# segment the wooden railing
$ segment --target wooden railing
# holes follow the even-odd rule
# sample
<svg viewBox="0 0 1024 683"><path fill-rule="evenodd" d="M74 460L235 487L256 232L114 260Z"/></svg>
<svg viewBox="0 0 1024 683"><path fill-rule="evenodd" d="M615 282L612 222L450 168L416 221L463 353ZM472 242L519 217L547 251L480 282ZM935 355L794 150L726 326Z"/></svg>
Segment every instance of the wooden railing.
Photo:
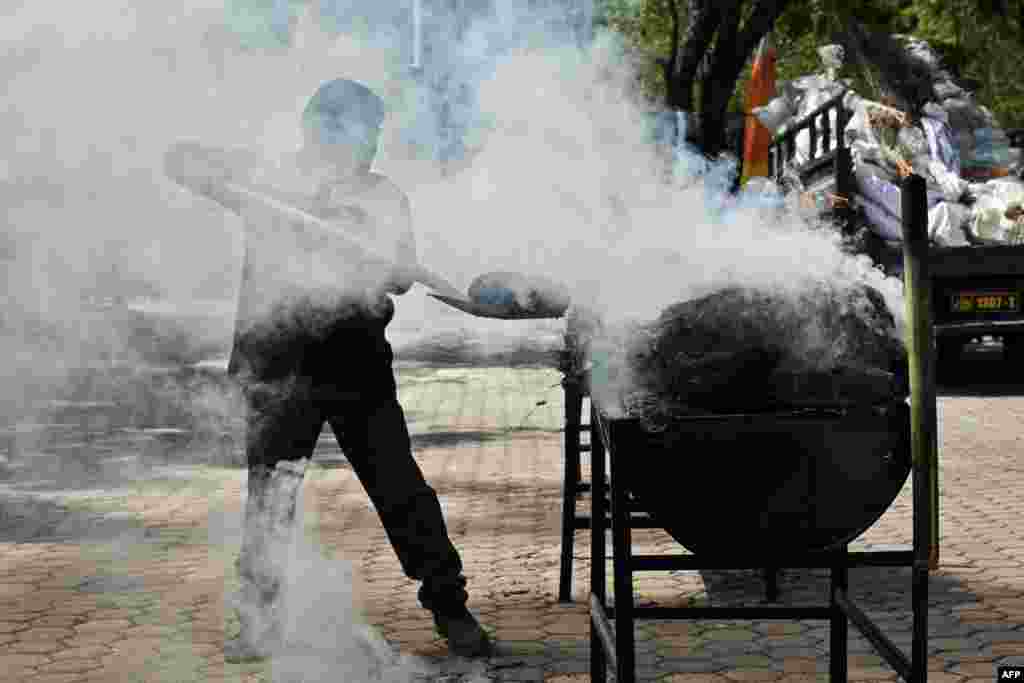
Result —
<svg viewBox="0 0 1024 683"><path fill-rule="evenodd" d="M802 120L774 139L769 152L770 174L777 182L781 181L783 171L786 165L791 163L796 154L796 138L801 131L808 130L809 142L808 160L797 171L802 176L822 166L841 149L845 149L844 131L851 117L851 113L843 107L844 91L826 102L811 112ZM830 114L835 111L835 129L834 131Z"/></svg>

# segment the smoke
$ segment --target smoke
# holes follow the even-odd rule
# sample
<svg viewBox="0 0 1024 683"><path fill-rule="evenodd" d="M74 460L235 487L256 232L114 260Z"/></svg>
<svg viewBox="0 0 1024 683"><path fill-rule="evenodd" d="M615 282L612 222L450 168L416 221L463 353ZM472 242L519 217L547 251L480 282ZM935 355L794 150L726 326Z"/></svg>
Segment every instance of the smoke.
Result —
<svg viewBox="0 0 1024 683"><path fill-rule="evenodd" d="M637 92L633 59L612 35L601 35L585 53L572 43L555 7L546 13L498 2L499 10L459 25L426 6L425 27L434 47L418 80L410 73L411 27L405 4L331 1L255 3L202 0L160 4L107 0L74 7L44 0L9 8L1 29L9 57L1 65L6 105L0 112L0 196L6 221L0 246L6 298L2 313L0 399L6 420L31 418L54 392L126 392L126 383L92 371L92 384L71 382L76 370L100 362L153 363L148 339L167 339L167 330L140 331L143 321L82 310L81 298L158 296L188 306L196 299L225 303L177 324L184 348L214 339L221 354L230 344L243 252L243 221L167 180L162 157L170 146L185 139L247 152L268 169L263 179L289 191L309 190L310 179L294 172L302 107L321 83L341 76L361 81L383 96L391 111L375 170L394 180L410 198L420 261L462 288L487 271L515 271L552 277L568 285L575 301L595 308L612 327L653 318L666 306L730 284L798 296L825 281L836 291L867 281L880 289L901 326L899 283L884 281L870 263L844 254L832 230L815 226L752 191L732 200L722 192L735 169L683 149L675 150L673 182L665 183L666 152L650 143L650 107ZM389 336L400 355L404 347L468 337L490 350L527 345L560 347L563 321L517 322L475 319L447 308L418 287L400 299ZM232 396L203 379L178 384L151 400L175 403L189 428L221 429L238 407ZM307 586L348 586L335 570L308 557L295 560ZM309 280L307 264L284 251L280 264L286 279ZM358 630L349 612L333 613L333 646ZM314 599L299 606L312 615L300 633L319 634ZM132 391L157 393L151 380L136 375ZM150 416L150 426L166 426L166 417Z"/></svg>
<svg viewBox="0 0 1024 683"><path fill-rule="evenodd" d="M361 618L353 591L354 579L351 561L342 556L328 557L318 542L316 506L303 503L303 492L315 488L316 472L306 469L306 461L297 465L307 473L305 486L299 485L296 514L292 520L277 518L271 509L249 520L249 524L271 528L268 538L272 543L265 552L257 553L254 569L257 575L277 576L283 579L277 613L282 616L281 641L273 645L269 672L273 683L317 683L321 681L338 681L396 683L409 681L431 671L427 661L397 651ZM243 535L243 521L240 515L220 511L210 520L210 544L238 545ZM258 622L264 614L257 603L244 600L238 592L226 595L226 606Z"/></svg>

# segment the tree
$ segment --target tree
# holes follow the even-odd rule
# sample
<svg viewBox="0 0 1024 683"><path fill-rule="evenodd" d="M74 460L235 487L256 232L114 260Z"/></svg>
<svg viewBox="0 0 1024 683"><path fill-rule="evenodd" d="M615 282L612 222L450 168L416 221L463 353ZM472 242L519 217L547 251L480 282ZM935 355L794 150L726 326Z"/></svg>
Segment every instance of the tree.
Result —
<svg viewBox="0 0 1024 683"><path fill-rule="evenodd" d="M638 4L623 0L608 0L605 4L605 19L610 27L621 32L644 54L650 57L651 69L641 74L641 80L660 96L670 110L699 112L699 145L706 154L713 156L722 150L724 143L726 114L741 75L756 47L785 9L791 0L639 0Z"/></svg>
<svg viewBox="0 0 1024 683"><path fill-rule="evenodd" d="M739 85L755 47L766 32L775 30L779 80L787 80L819 69L816 47L828 42L849 42L849 26L854 23L882 33L912 33L930 41L956 70L985 84L980 97L1009 125L1024 123L1024 87L1018 85L1014 43L1019 46L1024 32L1024 0L864 0L852 4L844 0L810 0L802 3L788 0L605 0L603 6L604 22L650 59L639 77L646 92L670 109L700 112L700 145L711 156L722 149L726 114L730 101L741 103L742 95ZM853 79L855 89L877 98L878 75L864 65L851 64L845 75Z"/></svg>

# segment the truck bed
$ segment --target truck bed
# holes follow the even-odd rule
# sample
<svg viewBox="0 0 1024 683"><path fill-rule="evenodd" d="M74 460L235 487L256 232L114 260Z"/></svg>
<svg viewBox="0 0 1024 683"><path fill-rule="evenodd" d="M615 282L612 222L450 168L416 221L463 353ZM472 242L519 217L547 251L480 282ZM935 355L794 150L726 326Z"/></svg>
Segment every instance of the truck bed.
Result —
<svg viewBox="0 0 1024 683"><path fill-rule="evenodd" d="M1008 357L1024 365L1024 245L973 244L960 247L932 246L929 251L929 271L931 280L933 322L940 358L957 354L965 342L987 336L1001 337ZM842 94L827 102L775 139L770 150L771 175L781 187L786 191L784 171L796 156L796 135L803 130L809 130L811 160L793 169L807 193L831 192L849 198L856 204L857 195L850 156L842 133L851 115L842 105ZM861 244L860 250L870 256L888 275L901 277L903 269L902 242L885 240L870 234ZM831 218L845 235L852 236L867 220L854 208L829 208L823 212L823 217ZM837 131L831 130L829 116L835 110ZM823 135L813 124L821 118L825 128Z"/></svg>

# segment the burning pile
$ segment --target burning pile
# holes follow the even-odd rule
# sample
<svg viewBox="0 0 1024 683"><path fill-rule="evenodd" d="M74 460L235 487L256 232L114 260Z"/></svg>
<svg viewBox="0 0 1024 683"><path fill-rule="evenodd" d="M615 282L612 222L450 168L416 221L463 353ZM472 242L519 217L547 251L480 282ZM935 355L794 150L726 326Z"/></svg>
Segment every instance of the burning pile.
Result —
<svg viewBox="0 0 1024 683"><path fill-rule="evenodd" d="M596 335L587 345L598 366L599 347L611 348L606 369L595 367L593 392L600 396L602 380L615 385L614 394L628 414L658 423L673 416L774 411L824 407L833 408L883 404L908 395L906 353L895 333L895 322L878 291L863 284L846 290L824 284L799 294L771 293L735 287L667 307L655 321L635 328L609 345L607 332L602 340Z"/></svg>

